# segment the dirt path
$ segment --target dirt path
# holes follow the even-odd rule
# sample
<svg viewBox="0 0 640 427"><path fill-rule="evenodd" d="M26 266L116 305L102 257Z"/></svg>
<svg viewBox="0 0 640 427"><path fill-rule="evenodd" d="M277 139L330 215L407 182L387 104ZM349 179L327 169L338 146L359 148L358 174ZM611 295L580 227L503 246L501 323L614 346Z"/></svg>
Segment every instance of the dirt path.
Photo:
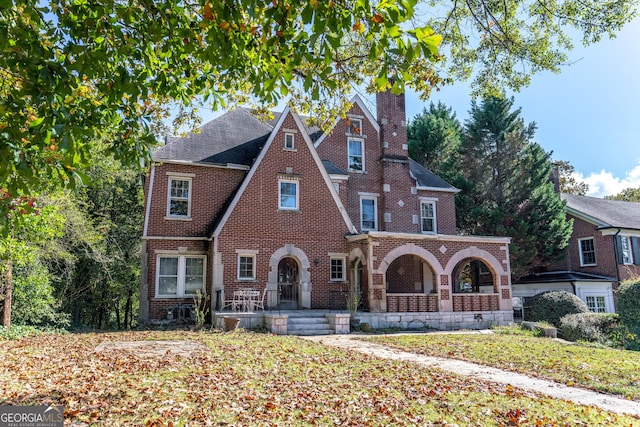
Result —
<svg viewBox="0 0 640 427"><path fill-rule="evenodd" d="M402 351L378 344L356 339L358 335L331 335L327 336L318 336L302 337L325 345L338 347L381 358L412 362L431 367L435 367L458 374L502 384L509 384L515 387L540 393L559 399L569 400L582 405L592 405L608 411L640 417L640 402L632 401L584 389L569 386L551 381L530 377L525 375L473 363L458 360L427 356Z"/></svg>

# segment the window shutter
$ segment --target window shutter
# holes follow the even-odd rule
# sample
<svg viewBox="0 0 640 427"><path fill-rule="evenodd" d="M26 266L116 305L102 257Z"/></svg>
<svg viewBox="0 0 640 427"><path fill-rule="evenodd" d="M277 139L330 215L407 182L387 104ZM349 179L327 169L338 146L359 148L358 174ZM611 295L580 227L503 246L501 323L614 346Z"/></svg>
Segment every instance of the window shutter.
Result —
<svg viewBox="0 0 640 427"><path fill-rule="evenodd" d="M615 253L616 259L616 263L619 264L623 264L623 254L622 249L621 236L614 236Z"/></svg>
<svg viewBox="0 0 640 427"><path fill-rule="evenodd" d="M633 237L631 238L631 242L633 257L633 261L635 265L640 265L640 243L638 237Z"/></svg>

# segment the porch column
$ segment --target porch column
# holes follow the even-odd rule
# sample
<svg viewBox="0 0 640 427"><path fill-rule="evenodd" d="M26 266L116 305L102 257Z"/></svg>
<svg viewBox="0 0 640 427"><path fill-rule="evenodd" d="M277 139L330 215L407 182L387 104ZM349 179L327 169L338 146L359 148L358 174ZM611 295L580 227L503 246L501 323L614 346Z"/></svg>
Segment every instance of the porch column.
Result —
<svg viewBox="0 0 640 427"><path fill-rule="evenodd" d="M300 306L304 309L311 309L311 283L308 281L302 281L300 285Z"/></svg>
<svg viewBox="0 0 640 427"><path fill-rule="evenodd" d="M266 308L273 309L277 307L278 303L278 282L266 282L267 295Z"/></svg>
<svg viewBox="0 0 640 427"><path fill-rule="evenodd" d="M500 275L498 280L500 280L499 303L499 309L503 311L509 311L513 310L512 297L512 292L511 284L510 275Z"/></svg>
<svg viewBox="0 0 640 427"><path fill-rule="evenodd" d="M215 306L215 300L218 296L218 290L219 292L220 304L220 308L224 307L225 296L224 293L224 287L222 255L221 253L217 253L213 252L213 267L211 297L212 309L212 313Z"/></svg>
<svg viewBox="0 0 640 427"><path fill-rule="evenodd" d="M453 304L451 280L451 276L446 274L442 274L438 276L438 283L439 305L439 311L444 312L453 312Z"/></svg>
<svg viewBox="0 0 640 427"><path fill-rule="evenodd" d="M385 278L384 274L373 273L370 276L371 279L369 287L369 306L371 312L387 312L386 293Z"/></svg>

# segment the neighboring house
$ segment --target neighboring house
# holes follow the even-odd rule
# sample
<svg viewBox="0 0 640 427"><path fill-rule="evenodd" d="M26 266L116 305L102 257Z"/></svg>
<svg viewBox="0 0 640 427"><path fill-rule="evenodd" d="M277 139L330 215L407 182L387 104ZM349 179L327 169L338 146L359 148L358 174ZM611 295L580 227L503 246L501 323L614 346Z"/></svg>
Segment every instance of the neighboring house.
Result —
<svg viewBox="0 0 640 427"><path fill-rule="evenodd" d="M640 203L610 200L562 193L560 197L566 201L567 217L573 220L573 229L565 259L548 267L546 272L527 276L513 284L513 296L526 298L546 290L565 290L577 295L595 312L615 312L615 292L620 282L631 277L637 277L640 273L640 247L638 239L640 235Z"/></svg>
<svg viewBox="0 0 640 427"><path fill-rule="evenodd" d="M247 287L264 293L265 314L276 310L345 309L345 295L353 291L362 297L361 309L372 316L373 326L405 324L414 320L443 329L505 323L512 320L511 291L508 238L456 235L454 196L459 191L408 157L404 96L381 93L377 95L377 119L368 110L357 95L346 118L336 120L329 134L307 126L304 119L288 109L264 123L241 107L202 126L201 132L182 138L169 138L166 145L156 150L145 185L145 218L143 238L140 314L141 322L163 319L178 304L191 302L198 289L211 295L213 311L221 311L234 292ZM412 313L413 317L390 316L386 313ZM483 277L481 284L473 278Z"/></svg>

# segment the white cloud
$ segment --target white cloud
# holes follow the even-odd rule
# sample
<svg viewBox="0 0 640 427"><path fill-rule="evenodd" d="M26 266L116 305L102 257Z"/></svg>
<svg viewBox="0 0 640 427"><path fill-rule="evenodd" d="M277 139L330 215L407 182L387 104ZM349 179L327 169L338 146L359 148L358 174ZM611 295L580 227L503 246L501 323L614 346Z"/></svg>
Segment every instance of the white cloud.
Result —
<svg viewBox="0 0 640 427"><path fill-rule="evenodd" d="M601 197L618 194L623 190L629 188L636 188L640 187L640 164L637 164L631 171L627 172L624 178L619 178L615 176L610 172L604 170L604 169L597 173L592 172L585 177L581 173L577 173L574 177L578 180L581 180L585 182L589 185L589 191L587 195L597 197Z"/></svg>

